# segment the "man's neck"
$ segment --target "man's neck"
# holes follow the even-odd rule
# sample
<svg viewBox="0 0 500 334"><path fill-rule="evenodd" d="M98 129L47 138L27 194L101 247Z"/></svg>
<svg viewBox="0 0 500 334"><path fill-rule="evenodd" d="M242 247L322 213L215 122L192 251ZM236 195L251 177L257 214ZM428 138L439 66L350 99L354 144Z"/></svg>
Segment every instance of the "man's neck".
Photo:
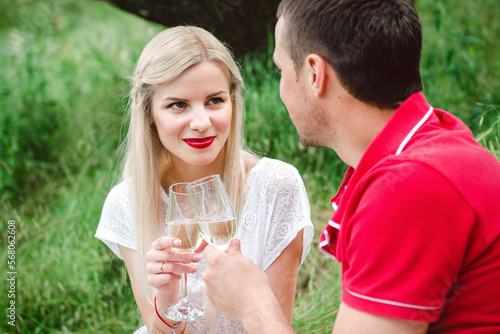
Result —
<svg viewBox="0 0 500 334"><path fill-rule="evenodd" d="M371 143L383 129L394 112L394 110L382 109L369 105L356 100L348 106L342 111L346 113L344 118L338 142L332 147L343 161L350 166L356 168Z"/></svg>

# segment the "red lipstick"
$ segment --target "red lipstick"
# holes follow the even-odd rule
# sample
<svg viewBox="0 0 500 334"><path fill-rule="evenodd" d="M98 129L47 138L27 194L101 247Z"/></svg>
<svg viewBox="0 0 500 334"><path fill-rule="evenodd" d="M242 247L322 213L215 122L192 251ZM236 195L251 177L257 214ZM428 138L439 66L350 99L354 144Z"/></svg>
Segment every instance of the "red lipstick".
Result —
<svg viewBox="0 0 500 334"><path fill-rule="evenodd" d="M189 138L183 139L186 143L188 145L196 149L203 149L207 148L212 145L213 141L214 143L215 136L209 136L211 137L199 138Z"/></svg>

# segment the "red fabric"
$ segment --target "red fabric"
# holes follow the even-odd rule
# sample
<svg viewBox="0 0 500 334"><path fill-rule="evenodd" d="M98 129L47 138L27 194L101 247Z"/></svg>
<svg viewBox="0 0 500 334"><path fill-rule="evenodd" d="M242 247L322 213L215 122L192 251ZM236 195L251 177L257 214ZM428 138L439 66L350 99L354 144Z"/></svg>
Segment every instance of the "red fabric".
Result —
<svg viewBox="0 0 500 334"><path fill-rule="evenodd" d="M338 208L320 238L321 250L336 257L342 264L343 302L358 310L382 316L411 320L430 322L429 333L457 332L464 333L500 333L500 197L500 163L494 156L474 141L469 129L457 118L441 110L431 110L422 93L416 93L398 108L383 130L370 145L356 169L349 168L337 195L332 201ZM396 151L420 121L424 121L397 156Z"/></svg>

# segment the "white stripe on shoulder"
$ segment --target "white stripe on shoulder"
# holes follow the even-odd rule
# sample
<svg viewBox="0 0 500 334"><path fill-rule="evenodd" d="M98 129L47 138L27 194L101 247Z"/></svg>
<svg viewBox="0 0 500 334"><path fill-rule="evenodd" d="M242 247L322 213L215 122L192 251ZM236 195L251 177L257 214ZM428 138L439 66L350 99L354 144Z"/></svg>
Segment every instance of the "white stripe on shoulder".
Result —
<svg viewBox="0 0 500 334"><path fill-rule="evenodd" d="M345 289L348 293L358 298L375 302L383 304L416 309L427 310L438 310L442 308L438 306L437 307L431 306L425 306L415 305L403 303L387 300L376 298L371 297L359 294L354 292L347 289Z"/></svg>
<svg viewBox="0 0 500 334"><path fill-rule="evenodd" d="M327 251L323 248L320 248L320 251L327 256L335 260L337 260L337 258L332 254Z"/></svg>
<svg viewBox="0 0 500 334"><path fill-rule="evenodd" d="M338 205L334 202L330 203L332 204L332 209L333 207L334 211L337 211L338 209Z"/></svg>
<svg viewBox="0 0 500 334"><path fill-rule="evenodd" d="M334 228L339 230L340 228L340 224L333 222L335 221L329 220L328 224Z"/></svg>
<svg viewBox="0 0 500 334"><path fill-rule="evenodd" d="M327 240L325 240L319 243L319 247L322 248L328 245L329 243L329 241Z"/></svg>
<svg viewBox="0 0 500 334"><path fill-rule="evenodd" d="M407 144L411 139L416 132L425 122L431 115L433 111L433 107L431 106L427 113L424 116L414 127L408 134L401 143L397 150L395 154L396 156L400 155L403 150Z"/></svg>
<svg viewBox="0 0 500 334"><path fill-rule="evenodd" d="M330 238L330 236L327 230L325 230L327 229L323 230L323 233L325 237L325 241L328 242L329 242Z"/></svg>

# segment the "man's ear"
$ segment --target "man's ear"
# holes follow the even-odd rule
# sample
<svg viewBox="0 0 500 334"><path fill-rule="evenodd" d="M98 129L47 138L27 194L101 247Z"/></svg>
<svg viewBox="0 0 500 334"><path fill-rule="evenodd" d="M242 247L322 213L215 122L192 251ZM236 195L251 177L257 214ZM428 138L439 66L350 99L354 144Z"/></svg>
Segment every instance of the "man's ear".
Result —
<svg viewBox="0 0 500 334"><path fill-rule="evenodd" d="M309 83L313 91L314 96L318 98L324 94L326 88L327 78L327 68L328 64L325 59L317 54L309 54L306 59L306 63Z"/></svg>

